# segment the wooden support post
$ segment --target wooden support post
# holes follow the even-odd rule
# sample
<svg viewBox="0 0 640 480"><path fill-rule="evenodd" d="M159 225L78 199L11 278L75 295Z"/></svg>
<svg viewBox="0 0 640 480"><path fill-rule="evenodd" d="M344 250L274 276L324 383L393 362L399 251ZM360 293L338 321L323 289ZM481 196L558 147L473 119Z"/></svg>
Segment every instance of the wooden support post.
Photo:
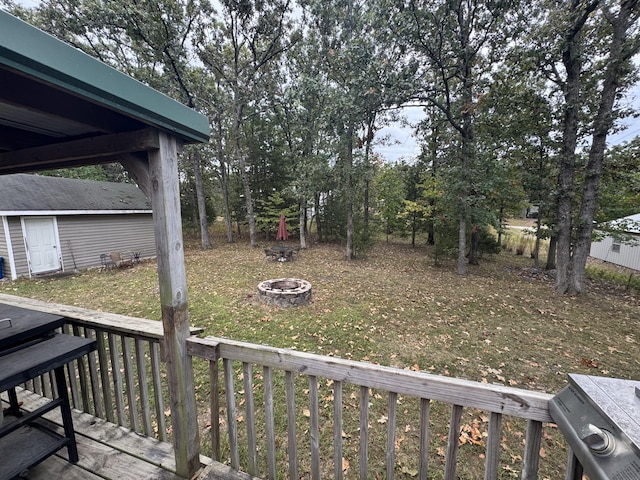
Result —
<svg viewBox="0 0 640 480"><path fill-rule="evenodd" d="M159 149L149 151L149 173L157 252L158 273L164 335L164 357L166 364L173 433L173 442L176 460L176 473L185 478L190 478L200 469L199 454L199 436L195 400L193 372L191 360L186 351L186 340L190 335L188 316L186 277L180 210L176 138L160 131L159 138Z"/></svg>

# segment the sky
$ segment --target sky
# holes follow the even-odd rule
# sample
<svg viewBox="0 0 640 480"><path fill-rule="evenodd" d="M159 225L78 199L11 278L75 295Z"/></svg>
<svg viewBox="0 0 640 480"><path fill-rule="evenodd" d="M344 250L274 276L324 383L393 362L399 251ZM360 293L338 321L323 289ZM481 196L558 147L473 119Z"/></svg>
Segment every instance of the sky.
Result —
<svg viewBox="0 0 640 480"><path fill-rule="evenodd" d="M396 123L377 132L377 137L380 138L385 135L390 135L394 142L388 146L378 145L374 146L374 151L380 154L389 162L396 162L404 159L409 163L420 154L420 147L412 129L397 122ZM626 118L620 122L627 127L625 129L617 133L609 135L607 141L608 146L612 146L633 140L635 137L640 136L640 118ZM640 84L639 84L629 91L625 97L625 103L632 105L640 112ZM421 108L416 108L405 109L404 113L410 123L416 123L423 119L425 115Z"/></svg>
<svg viewBox="0 0 640 480"><path fill-rule="evenodd" d="M388 136L389 140L385 146L379 143L374 146L374 151L379 154L388 162L397 162L401 160L412 162L420 153L420 147L414 133L414 128L402 122L395 122L392 124L376 132L376 140ZM607 144L611 146L630 141L640 134L640 119L629 118L621 122L629 128L618 133L609 136ZM403 113L409 125L415 124L424 118L424 113L420 107L404 108ZM627 101L640 110L640 85L636 85L627 95ZM16 0L16 2L27 7L33 7L39 4L41 0Z"/></svg>

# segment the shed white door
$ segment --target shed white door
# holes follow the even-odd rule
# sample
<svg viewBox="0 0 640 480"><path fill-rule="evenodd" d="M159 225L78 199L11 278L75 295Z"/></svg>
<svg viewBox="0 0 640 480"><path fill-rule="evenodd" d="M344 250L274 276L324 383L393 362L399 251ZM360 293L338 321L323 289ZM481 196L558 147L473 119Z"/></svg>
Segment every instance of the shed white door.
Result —
<svg viewBox="0 0 640 480"><path fill-rule="evenodd" d="M60 266L58 251L56 229L56 223L54 217L42 217L40 218L24 218L24 229L27 254L29 260L31 273L39 273L58 270Z"/></svg>

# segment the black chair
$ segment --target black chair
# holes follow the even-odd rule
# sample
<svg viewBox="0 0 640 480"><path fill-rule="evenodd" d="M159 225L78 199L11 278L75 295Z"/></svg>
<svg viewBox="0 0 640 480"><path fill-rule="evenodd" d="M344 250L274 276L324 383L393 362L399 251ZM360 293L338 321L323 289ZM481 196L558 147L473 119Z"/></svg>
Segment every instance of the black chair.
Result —
<svg viewBox="0 0 640 480"><path fill-rule="evenodd" d="M264 252L267 260L276 260L277 256L277 252L274 251L270 249L264 249Z"/></svg>

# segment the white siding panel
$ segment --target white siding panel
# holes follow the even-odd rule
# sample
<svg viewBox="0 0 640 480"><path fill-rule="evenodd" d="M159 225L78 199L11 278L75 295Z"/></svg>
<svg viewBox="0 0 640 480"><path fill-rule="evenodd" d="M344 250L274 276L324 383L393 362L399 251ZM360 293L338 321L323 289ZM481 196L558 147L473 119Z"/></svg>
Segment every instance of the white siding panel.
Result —
<svg viewBox="0 0 640 480"><path fill-rule="evenodd" d="M613 241L613 237L605 237L602 241L596 242L592 242L590 252L590 256L594 257L613 264L637 270L640 270L640 245L634 245L620 244L620 251L615 253L612 249Z"/></svg>
<svg viewBox="0 0 640 480"><path fill-rule="evenodd" d="M25 245L20 217L9 217L9 227L11 238L11 242L14 254L15 268L17 277L29 276L29 271L26 253Z"/></svg>
<svg viewBox="0 0 640 480"><path fill-rule="evenodd" d="M609 255L616 255L611 250L613 239L610 237L606 237L600 241L591 243L590 252L590 256L605 261L612 261L608 259Z"/></svg>
<svg viewBox="0 0 640 480"><path fill-rule="evenodd" d="M130 214L128 215L95 215L61 216L57 217L61 246L65 268L69 270L80 270L100 265L100 254L115 251L125 252L132 251L140 251L142 258L152 257L156 255L153 219L151 214Z"/></svg>

